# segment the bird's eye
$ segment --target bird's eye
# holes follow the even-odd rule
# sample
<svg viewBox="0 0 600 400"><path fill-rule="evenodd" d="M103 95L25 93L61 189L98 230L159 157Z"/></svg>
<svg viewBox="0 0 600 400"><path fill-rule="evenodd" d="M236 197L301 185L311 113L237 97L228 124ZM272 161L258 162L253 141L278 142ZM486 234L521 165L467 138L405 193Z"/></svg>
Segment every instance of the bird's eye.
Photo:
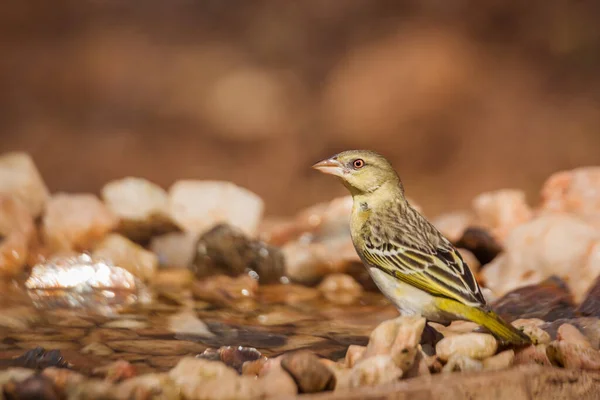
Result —
<svg viewBox="0 0 600 400"><path fill-rule="evenodd" d="M364 160L360 159L357 159L353 161L353 166L355 169L359 169L363 167L365 164Z"/></svg>

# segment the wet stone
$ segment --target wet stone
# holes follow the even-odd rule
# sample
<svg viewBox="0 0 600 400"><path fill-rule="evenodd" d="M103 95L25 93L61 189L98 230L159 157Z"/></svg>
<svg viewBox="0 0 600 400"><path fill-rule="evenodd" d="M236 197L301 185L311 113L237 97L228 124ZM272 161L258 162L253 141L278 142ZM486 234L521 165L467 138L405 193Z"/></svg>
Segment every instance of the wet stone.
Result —
<svg viewBox="0 0 600 400"><path fill-rule="evenodd" d="M12 360L11 365L12 367L16 367L40 370L50 367L65 368L69 368L69 363L64 358L59 350L51 350L47 351L42 347L34 347L34 348L26 352L22 355Z"/></svg>
<svg viewBox="0 0 600 400"><path fill-rule="evenodd" d="M455 244L456 246L470 251L479 261L482 266L486 265L494 259L502 250L501 246L487 230L477 227L469 227L464 231L462 236Z"/></svg>
<svg viewBox="0 0 600 400"><path fill-rule="evenodd" d="M330 390L333 390L335 386L335 376L331 370L321 363L315 355L307 351L298 351L300 352L289 353L283 356L281 360L281 367L292 376L298 387L300 393L313 393Z"/></svg>
<svg viewBox="0 0 600 400"><path fill-rule="evenodd" d="M253 362L264 358L260 352L256 348L239 346L224 346L218 349L208 349L196 357L216 361L221 361L230 367L236 370L241 374L242 372L243 365L248 362Z"/></svg>
<svg viewBox="0 0 600 400"><path fill-rule="evenodd" d="M285 261L282 253L278 248L256 240L251 239L239 230L231 226L222 224L213 228L201 236L197 244L195 257L192 268L198 278L218 274L223 274L231 276L236 276L246 273L255 274L262 283L277 282L284 275L285 267Z"/></svg>
<svg viewBox="0 0 600 400"><path fill-rule="evenodd" d="M279 334L252 329L245 327L237 327L220 323L211 322L207 322L210 331L214 333L214 337L206 338L202 338L202 343L212 347L217 347L233 345L248 347L253 347L261 349L277 348L285 345L288 340L286 335ZM183 338L186 336L180 336Z"/></svg>
<svg viewBox="0 0 600 400"><path fill-rule="evenodd" d="M572 297L566 284L559 277L551 277L538 284L526 286L512 291L506 294L495 302L493 306L494 310L501 316L510 322L518 318L537 318L547 321L553 321L558 319L575 317L575 309Z"/></svg>

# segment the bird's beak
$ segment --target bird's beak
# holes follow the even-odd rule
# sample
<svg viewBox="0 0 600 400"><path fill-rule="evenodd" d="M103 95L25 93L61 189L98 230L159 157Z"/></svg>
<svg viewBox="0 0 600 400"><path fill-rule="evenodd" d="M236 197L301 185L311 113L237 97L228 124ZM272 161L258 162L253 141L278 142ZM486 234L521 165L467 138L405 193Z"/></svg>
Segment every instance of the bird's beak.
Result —
<svg viewBox="0 0 600 400"><path fill-rule="evenodd" d="M338 176L342 176L344 173L344 169L342 164L337 160L333 158L323 160L313 165L312 168L316 169L323 173Z"/></svg>

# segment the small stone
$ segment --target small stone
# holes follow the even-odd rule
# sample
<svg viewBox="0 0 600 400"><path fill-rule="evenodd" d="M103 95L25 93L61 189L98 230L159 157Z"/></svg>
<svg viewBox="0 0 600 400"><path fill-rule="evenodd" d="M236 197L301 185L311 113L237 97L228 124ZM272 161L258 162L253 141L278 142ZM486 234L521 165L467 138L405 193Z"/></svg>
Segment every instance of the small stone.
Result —
<svg viewBox="0 0 600 400"><path fill-rule="evenodd" d="M587 316L600 317L600 274L595 280L591 287L588 290L583 300L576 311L583 316Z"/></svg>
<svg viewBox="0 0 600 400"><path fill-rule="evenodd" d="M481 371L483 368L483 363L480 361L469 357L462 354L457 354L455 353L450 356L445 366L443 367L442 372L446 373L451 372L472 372Z"/></svg>
<svg viewBox="0 0 600 400"><path fill-rule="evenodd" d="M219 224L227 224L239 228L245 235L254 236L262 217L264 205L262 200L255 194L230 182L181 180L175 183L169 190L169 208L171 217L184 231L201 235Z"/></svg>
<svg viewBox="0 0 600 400"><path fill-rule="evenodd" d="M376 386L397 381L402 377L403 373L401 369L397 367L393 359L387 355L380 355L364 359L357 363L352 369L348 378L348 388L356 388L366 386Z"/></svg>
<svg viewBox="0 0 600 400"><path fill-rule="evenodd" d="M495 236L502 239L515 227L528 221L532 218L533 213L526 201L526 197L523 191L512 189L503 189L498 191L483 193L477 196L473 201L473 208L479 222L490 228Z"/></svg>
<svg viewBox="0 0 600 400"><path fill-rule="evenodd" d="M550 366L552 365L547 355L547 345L543 344L537 345L531 345L524 348L519 349L515 350L515 355L513 363L515 365L523 365L534 364L544 366Z"/></svg>
<svg viewBox="0 0 600 400"><path fill-rule="evenodd" d="M363 291L361 285L350 276L345 274L338 273L327 275L318 287L318 288L326 299L332 303L340 305L349 305L355 303L361 296Z"/></svg>
<svg viewBox="0 0 600 400"><path fill-rule="evenodd" d="M195 282L192 287L192 290L195 298L205 301L228 305L242 301L254 301L258 288L258 282L249 276L245 275L234 278L222 275L208 277Z"/></svg>
<svg viewBox="0 0 600 400"><path fill-rule="evenodd" d="M413 364L411 368L402 376L406 379L424 375L431 375L431 371L430 371L428 359L429 357L423 350L418 351Z"/></svg>
<svg viewBox="0 0 600 400"><path fill-rule="evenodd" d="M258 376L263 368L264 368L265 363L269 360L265 357L252 361L247 361L243 363L242 368L242 375L245 375Z"/></svg>
<svg viewBox="0 0 600 400"><path fill-rule="evenodd" d="M446 327L440 324L431 322L428 324L437 331L443 335L443 337L448 337L472 332L481 327L473 322L456 320L458 321L453 321Z"/></svg>
<svg viewBox="0 0 600 400"><path fill-rule="evenodd" d="M27 208L21 201L14 197L9 195L0 193L0 277L9 278L13 278L22 273L27 263L30 245L35 237L35 229L32 216Z"/></svg>
<svg viewBox="0 0 600 400"><path fill-rule="evenodd" d="M165 233L177 229L169 217L168 204L168 199L166 191L157 185L142 178L127 177L122 179L110 182L103 187L101 193L102 198L109 210L120 219L118 231L128 238L138 242L147 240L154 235Z"/></svg>
<svg viewBox="0 0 600 400"><path fill-rule="evenodd" d="M418 350L418 346L421 340L421 336L426 322L425 318L417 316L401 316L396 319L385 321L376 327L374 331L370 334L370 339L362 359L367 359L374 356L381 355L390 355L398 367L404 372L408 371L411 368Z"/></svg>
<svg viewBox="0 0 600 400"><path fill-rule="evenodd" d="M103 239L94 249L92 256L97 259L109 261L125 269L130 272L135 276L145 281L151 280L156 272L158 265L158 259L156 255L124 237L117 234L110 234Z"/></svg>
<svg viewBox="0 0 600 400"><path fill-rule="evenodd" d="M281 366L272 368L261 377L258 381L258 385L261 389L264 398L271 398L289 396L296 396L298 389L294 380L287 372L283 370Z"/></svg>
<svg viewBox="0 0 600 400"><path fill-rule="evenodd" d="M520 320L513 321L512 325L518 329L519 329L530 338L534 344L546 344L550 343L551 339L550 335L545 331L538 326L540 326L539 319L528 320L526 319L518 319Z"/></svg>
<svg viewBox="0 0 600 400"><path fill-rule="evenodd" d="M21 382L29 378L35 374L35 371L32 369L23 368L19 367L14 367L0 371L0 389L6 384L10 382Z"/></svg>
<svg viewBox="0 0 600 400"><path fill-rule="evenodd" d="M557 340L563 341L584 347L591 348L591 344L585 336L574 326L570 324L566 323L561 325L558 329L557 336Z"/></svg>
<svg viewBox="0 0 600 400"><path fill-rule="evenodd" d="M167 373L151 373L131 378L119 384L115 390L115 394L118 399L130 399L134 400L151 399L180 399L179 389L172 380Z"/></svg>
<svg viewBox="0 0 600 400"><path fill-rule="evenodd" d="M237 229L227 225L218 225L200 237L198 241L192 268L198 278L219 274L225 274L231 276L237 276L241 274L248 273L255 275L263 283L278 282L283 275L285 270L283 254L279 249L256 240L250 240L247 236Z"/></svg>
<svg viewBox="0 0 600 400"><path fill-rule="evenodd" d="M43 370L42 374L50 379L53 383L56 389L61 393L66 393L68 385L80 385L86 378L85 376L77 372L67 369L62 368L48 367Z"/></svg>
<svg viewBox="0 0 600 400"><path fill-rule="evenodd" d="M465 334L446 337L436 344L436 354L441 360L446 361L454 354L460 354L474 359L481 360L490 357L495 354L498 346L496 339L492 335L480 333L467 333Z"/></svg>
<svg viewBox="0 0 600 400"><path fill-rule="evenodd" d="M86 354L90 354L98 356L106 356L110 355L114 353L110 348L101 343L95 342L93 342L81 349L81 353Z"/></svg>
<svg viewBox="0 0 600 400"><path fill-rule="evenodd" d="M41 374L36 374L20 382L11 382L3 386L3 397L10 399L33 399L56 400L60 399L59 393L54 386L51 379Z"/></svg>
<svg viewBox="0 0 600 400"><path fill-rule="evenodd" d="M281 367L292 376L298 387L300 393L313 393L330 390L333 390L335 386L335 376L331 370L319 362L319 358L309 351L300 351L291 353L284 355L281 360Z"/></svg>
<svg viewBox="0 0 600 400"><path fill-rule="evenodd" d="M95 368L92 372L93 375L100 376L111 382L117 382L129 379L134 377L137 375L137 371L134 365L126 361L120 360L107 365L101 367Z"/></svg>
<svg viewBox="0 0 600 400"><path fill-rule="evenodd" d="M193 335L203 337L210 337L214 336L205 323L197 317L196 313L192 310L184 310L168 317L168 329L176 334Z"/></svg>
<svg viewBox="0 0 600 400"><path fill-rule="evenodd" d="M365 346L354 345L350 345L346 353L345 358L345 363L346 367L351 368L356 364L358 360L362 359L364 354L366 350Z"/></svg>
<svg viewBox="0 0 600 400"><path fill-rule="evenodd" d="M597 350L564 341L553 341L547 348L546 352L549 359L553 364L569 369L588 370L600 370L600 352Z"/></svg>
<svg viewBox="0 0 600 400"><path fill-rule="evenodd" d="M85 251L101 240L105 235L117 226L118 220L97 197L91 194L68 194L60 193L53 196L48 202L42 228L45 241L54 251Z"/></svg>
<svg viewBox="0 0 600 400"><path fill-rule="evenodd" d="M41 370L49 367L68 368L70 365L63 357L60 351L57 347L56 344L61 342L54 342L49 344L53 345L50 351L46 351L42 345L41 341L39 346L34 344L28 345L25 343L19 343L18 346L22 348L26 348L30 349L20 356L12 359L11 366ZM69 344L73 344L70 342L63 342Z"/></svg>
<svg viewBox="0 0 600 400"><path fill-rule="evenodd" d="M582 300L600 272L600 232L592 226L575 216L566 214L543 214L513 229L505 240L505 252L482 270L482 276L489 288L500 296L522 286L536 284L552 276L565 280L577 303Z"/></svg>
<svg viewBox="0 0 600 400"><path fill-rule="evenodd" d="M551 322L545 323L539 327L550 334L553 339L560 340L560 336L558 333L558 328L565 323L570 324L577 328L585 337L593 348L598 349L600 348L600 319L593 317L579 317L571 319L561 319Z"/></svg>
<svg viewBox="0 0 600 400"><path fill-rule="evenodd" d="M432 219L433 225L447 238L453 243L457 243L463 235L465 231L474 221L474 216L472 212L468 211L459 211L446 214L444 214Z"/></svg>
<svg viewBox="0 0 600 400"><path fill-rule="evenodd" d="M262 361L263 366L266 359L256 348L239 346L224 346L219 348L217 352L219 359L228 366L233 368L240 373L242 373L244 365L250 363ZM210 350L213 349L208 349L203 354ZM202 358L202 355L198 356Z"/></svg>
<svg viewBox="0 0 600 400"><path fill-rule="evenodd" d="M219 389L212 384L206 385L210 382L216 382L223 386L233 386L238 379L238 375L235 370L218 361L210 361L202 359L189 357L185 357L169 372L169 376L180 390L185 399L219 398L214 393ZM234 389L230 388L232 395ZM206 396L202 398L202 393ZM223 385L224 381L228 384ZM207 397L212 394L213 397ZM224 396L221 398L229 398Z"/></svg>
<svg viewBox="0 0 600 400"><path fill-rule="evenodd" d="M190 267L195 256L196 247L198 240L197 235L187 233L173 232L152 238L149 246L150 250L158 256L160 266L171 268L186 268Z"/></svg>
<svg viewBox="0 0 600 400"><path fill-rule="evenodd" d="M523 286L508 293L494 302L493 307L496 312L508 321L511 321L517 318L524 319L540 319L546 321L551 321L563 318L573 318L575 315L575 308L571 294L565 282L556 277L551 277L544 281L534 285Z"/></svg>
<svg viewBox="0 0 600 400"><path fill-rule="evenodd" d="M0 154L0 193L12 195L26 206L29 212L34 218L39 216L42 212L49 197L49 192L38 171L31 157L26 153L16 152Z"/></svg>
<svg viewBox="0 0 600 400"><path fill-rule="evenodd" d="M545 183L541 192L542 200L541 209L548 212L565 212L572 213L589 222L595 226L600 228L600 203L598 192L600 189L600 167L583 167L567 171L564 171L553 174Z"/></svg>
<svg viewBox="0 0 600 400"><path fill-rule="evenodd" d="M502 247L490 233L485 229L478 227L469 227L464 231L463 235L456 243L457 247L471 252L478 261L480 265L484 266L488 264L498 256L502 251Z"/></svg>
<svg viewBox="0 0 600 400"><path fill-rule="evenodd" d="M501 352L494 356L487 358L483 360L483 369L485 370L494 371L506 369L510 367L513 363L515 357L515 353L512 349Z"/></svg>

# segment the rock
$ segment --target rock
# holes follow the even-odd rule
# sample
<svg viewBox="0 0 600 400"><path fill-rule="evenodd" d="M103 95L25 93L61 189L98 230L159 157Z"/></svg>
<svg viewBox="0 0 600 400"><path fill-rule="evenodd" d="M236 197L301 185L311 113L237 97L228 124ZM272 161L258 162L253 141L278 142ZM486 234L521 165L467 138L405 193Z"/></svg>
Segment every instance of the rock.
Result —
<svg viewBox="0 0 600 400"><path fill-rule="evenodd" d="M35 229L32 216L24 203L10 195L0 193L0 277L9 278L13 278L22 273L27 261L29 254L29 247L35 237Z"/></svg>
<svg viewBox="0 0 600 400"><path fill-rule="evenodd" d="M13 152L0 155L0 193L12 195L23 203L34 218L39 216L42 212L49 197L49 192L38 171L32 159L28 154L19 152Z"/></svg>
<svg viewBox="0 0 600 400"><path fill-rule="evenodd" d="M363 355L362 359L367 359L379 355L390 355L398 367L404 372L408 371L411 367L418 351L417 347L421 340L421 335L424 329L426 321L425 318L414 316L402 316L395 319L383 322L371 333L369 342Z"/></svg>
<svg viewBox="0 0 600 400"><path fill-rule="evenodd" d="M552 276L557 276L567 282L576 302L580 302L600 272L600 231L574 216L565 214L551 214L540 216L512 230L505 242L505 252L484 268L482 274L487 286L497 294L502 295L521 286L536 284Z"/></svg>
<svg viewBox="0 0 600 400"><path fill-rule="evenodd" d="M3 386L3 395L8 399L33 399L58 400L61 398L51 379L41 374L36 374L20 382L11 382Z"/></svg>
<svg viewBox="0 0 600 400"><path fill-rule="evenodd" d="M315 284L328 273L344 272L351 263L361 262L350 239L348 222L352 206L352 200L351 195L334 199L330 202L318 204L299 213L292 224L287 224L287 232L271 235L271 239L274 243L285 244L282 249L286 259L286 275L295 282L306 284Z"/></svg>
<svg viewBox="0 0 600 400"><path fill-rule="evenodd" d="M549 334L539 327L541 320L537 319L530 320L524 319L520 319L512 322L513 326L519 329L529 337L530 337L534 344L550 344L551 338Z"/></svg>
<svg viewBox="0 0 600 400"><path fill-rule="evenodd" d="M583 167L568 171L564 171L553 174L544 184L541 192L542 200L541 209L550 212L565 212L572 213L587 221L597 227L600 227L600 198L597 193L600 188L600 167Z"/></svg>
<svg viewBox="0 0 600 400"><path fill-rule="evenodd" d="M251 347L235 346L223 346L217 350L215 349L208 349L196 357L212 360L220 360L226 365L235 369L239 373L243 373L244 368L249 369L246 365L250 366L250 363L255 363L262 362L263 366L267 359L255 348ZM258 375L259 370L255 375Z"/></svg>
<svg viewBox="0 0 600 400"><path fill-rule="evenodd" d="M114 394L119 399L133 399L137 400L148 399L180 399L179 388L175 386L173 380L165 373L150 373L128 379L117 386Z"/></svg>
<svg viewBox="0 0 600 400"><path fill-rule="evenodd" d="M452 354L449 358L445 366L443 367L442 372L446 373L451 372L472 372L481 371L483 368L483 363L480 361L461 354Z"/></svg>
<svg viewBox="0 0 600 400"><path fill-rule="evenodd" d="M156 255L124 237L118 234L109 234L95 247L92 256L99 260L107 260L125 269L137 277L145 281L150 281L154 276L158 267L158 259Z"/></svg>
<svg viewBox="0 0 600 400"><path fill-rule="evenodd" d="M167 320L169 330L177 334L192 335L203 337L212 337L214 335L203 321L198 318L193 310L183 310L183 311L170 315Z"/></svg>
<svg viewBox="0 0 600 400"><path fill-rule="evenodd" d="M260 378L258 380L257 384L261 390L263 398L271 398L289 396L295 396L298 392L297 386L292 377L279 366L277 367L273 367Z"/></svg>
<svg viewBox="0 0 600 400"><path fill-rule="evenodd" d="M219 276L207 277L193 283L192 290L195 298L205 301L210 302L227 305L243 301L254 301L258 288L258 282L249 276L245 275L234 278L228 276L221 275Z"/></svg>
<svg viewBox="0 0 600 400"><path fill-rule="evenodd" d="M258 277L262 283L278 282L285 272L284 257L279 249L256 240L250 240L247 236L237 229L227 225L218 225L200 237L197 244L195 257L193 263L192 269L199 278L211 275L222 274L237 276L244 273L249 273Z"/></svg>
<svg viewBox="0 0 600 400"><path fill-rule="evenodd" d="M350 276L345 274L337 273L339 274L331 274L325 277L325 278L318 287L322 294L329 302L340 305L349 305L355 303L360 297L363 291L361 285Z"/></svg>
<svg viewBox="0 0 600 400"><path fill-rule="evenodd" d="M441 215L435 218L431 221L436 228L448 239L453 243L457 243L463 235L467 228L473 224L474 220L474 216L472 212L468 211L459 211Z"/></svg>
<svg viewBox="0 0 600 400"><path fill-rule="evenodd" d="M23 353L22 355L12 359L10 365L13 367L41 370L51 367L62 368L69 368L70 364L65 360L60 351L55 349L47 351L42 346L37 346Z"/></svg>
<svg viewBox="0 0 600 400"><path fill-rule="evenodd" d="M104 343L114 351L138 354L162 356L175 355L186 355L192 353L200 353L206 349L206 346L195 342L180 340L171 340L150 339L146 340L116 340Z"/></svg>
<svg viewBox="0 0 600 400"><path fill-rule="evenodd" d="M332 371L320 362L317 356L308 351L296 351L298 352L288 353L283 356L281 360L281 367L293 378L297 385L300 393L315 393L323 391L333 390L335 386L335 377Z"/></svg>
<svg viewBox="0 0 600 400"><path fill-rule="evenodd" d="M424 375L430 375L431 373L429 367L428 356L423 350L418 351L412 366L403 376L406 379Z"/></svg>
<svg viewBox="0 0 600 400"><path fill-rule="evenodd" d="M153 237L150 242L149 249L158 256L159 265L163 267L185 268L190 267L195 256L196 247L198 240L197 236L192 234L186 233L174 232L163 235Z"/></svg>
<svg viewBox="0 0 600 400"><path fill-rule="evenodd" d="M250 398L259 397L260 394L256 379L251 377L239 377L236 371L220 362L195 358L185 357L169 372L169 376L180 390L185 399L234 399L243 397Z"/></svg>
<svg viewBox="0 0 600 400"><path fill-rule="evenodd" d="M114 353L110 348L101 343L95 342L93 342L81 349L81 353L86 354L90 354L98 356L108 356Z"/></svg>
<svg viewBox="0 0 600 400"><path fill-rule="evenodd" d="M553 364L569 369L588 370L600 370L600 352L597 350L564 341L553 341L547 348L546 352L549 359Z"/></svg>
<svg viewBox="0 0 600 400"><path fill-rule="evenodd" d="M55 388L61 393L66 393L68 386L73 386L82 384L86 380L85 376L77 372L68 369L60 368L48 367L43 370L42 374L50 379L53 383Z"/></svg>
<svg viewBox="0 0 600 400"><path fill-rule="evenodd" d="M362 359L365 351L366 351L366 347L357 345L350 345L346 353L345 358L345 367L352 368L356 364L358 360Z"/></svg>
<svg viewBox="0 0 600 400"><path fill-rule="evenodd" d="M525 194L522 190L508 189L498 190L498 191L483 193L477 196L473 201L473 209L479 222L492 230L494 236L502 240L513 228L530 220L533 214L531 209L527 203Z"/></svg>
<svg viewBox="0 0 600 400"><path fill-rule="evenodd" d="M122 179L110 182L103 187L101 191L102 198L109 210L120 219L118 231L128 238L138 242L147 241L152 236L175 230L176 228L169 216L167 193L164 189L142 178L127 177Z"/></svg>
<svg viewBox="0 0 600 400"><path fill-rule="evenodd" d="M579 306L577 310L578 313L583 316L587 316L600 317L600 276L598 276L586 294L584 299Z"/></svg>
<svg viewBox="0 0 600 400"><path fill-rule="evenodd" d="M428 323L429 326L444 337L448 337L472 332L480 328L480 326L474 322L457 320L451 322L447 327L433 322ZM440 341L437 339L436 344Z"/></svg>
<svg viewBox="0 0 600 400"><path fill-rule="evenodd" d="M274 285L262 286L260 289L260 295L261 301L268 303L274 303L292 305L296 305L300 303L305 303L317 300L320 296L320 292L315 288L307 287L302 285L290 284L284 285Z"/></svg>
<svg viewBox="0 0 600 400"><path fill-rule="evenodd" d="M347 381L348 388L356 388L366 386L376 386L397 381L401 378L403 373L401 369L397 367L395 361L388 355L379 355L364 359L359 362L352 368Z"/></svg>
<svg viewBox="0 0 600 400"><path fill-rule="evenodd" d="M13 382L21 382L29 378L35 374L35 371L32 369L28 369L20 367L14 367L0 371L0 388L3 388L6 383Z"/></svg>
<svg viewBox="0 0 600 400"><path fill-rule="evenodd" d="M515 356L515 351L511 349L499 353L494 356L487 358L483 360L483 369L487 371L495 371L509 368L513 364Z"/></svg>
<svg viewBox="0 0 600 400"><path fill-rule="evenodd" d="M557 336L557 340L566 342L583 347L590 348L592 347L588 339L574 326L570 324L566 323L561 325L558 329Z"/></svg>
<svg viewBox="0 0 600 400"><path fill-rule="evenodd" d="M495 354L498 346L496 339L492 335L480 333L466 333L466 334L450 336L443 339L436 345L436 354L441 360L446 361L453 355L456 354L463 355L474 359L481 360L490 357Z"/></svg>
<svg viewBox="0 0 600 400"><path fill-rule="evenodd" d="M187 232L201 235L219 224L228 224L241 230L245 235L254 236L262 217L264 205L262 200L255 194L230 182L181 180L175 183L169 190L169 208L171 217L180 228Z"/></svg>
<svg viewBox="0 0 600 400"><path fill-rule="evenodd" d="M101 240L105 235L117 226L118 220L97 197L91 194L68 194L60 193L55 195L48 201L42 227L44 237L46 244L56 251L85 251Z"/></svg>
<svg viewBox="0 0 600 400"><path fill-rule="evenodd" d="M114 362L107 365L96 368L91 373L96 376L100 376L108 381L113 382L118 382L126 380L135 377L137 373L136 367L127 361L119 360Z"/></svg>
<svg viewBox="0 0 600 400"><path fill-rule="evenodd" d="M492 307L500 315L508 321L511 321L517 318L526 319L536 318L546 321L551 321L562 318L573 318L575 315L575 308L571 294L566 284L560 279L556 277L551 277L538 284L525 286L514 290L506 294L495 302Z"/></svg>
<svg viewBox="0 0 600 400"><path fill-rule="evenodd" d="M464 232L460 239L456 243L457 247L467 250L472 253L482 266L489 264L493 260L501 253L502 249L500 245L487 230L477 227L469 227Z"/></svg>
<svg viewBox="0 0 600 400"><path fill-rule="evenodd" d="M513 362L514 365L521 365L534 364L544 366L550 366L552 365L546 353L547 349L547 344L540 344L538 345L531 345L524 348L519 349L515 350L515 356Z"/></svg>
<svg viewBox="0 0 600 400"><path fill-rule="evenodd" d="M593 348L598 349L600 348L600 319L593 317L577 317L579 318L567 319L561 319L541 325L540 327L550 334L553 339L559 340L560 336L558 333L558 328L564 324L568 324L572 325L582 332Z"/></svg>

